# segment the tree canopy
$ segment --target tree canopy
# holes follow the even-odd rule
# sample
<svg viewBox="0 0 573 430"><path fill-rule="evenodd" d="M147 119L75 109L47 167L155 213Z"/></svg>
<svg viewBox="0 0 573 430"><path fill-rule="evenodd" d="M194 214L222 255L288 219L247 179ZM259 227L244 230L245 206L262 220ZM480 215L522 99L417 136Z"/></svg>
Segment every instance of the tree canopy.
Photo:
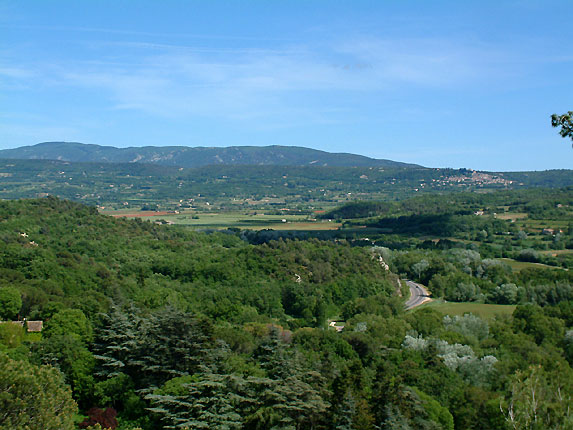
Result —
<svg viewBox="0 0 573 430"><path fill-rule="evenodd" d="M553 114L551 117L551 122L553 127L561 127L560 134L563 138L569 137L573 140L573 111L569 111L565 114L561 115Z"/></svg>
<svg viewBox="0 0 573 430"><path fill-rule="evenodd" d="M199 233L184 228L103 216L90 207L53 198L0 202L0 292L12 291L3 302L21 319L45 321L42 333L29 332L19 324L0 324L0 429L72 429L69 414L77 408L86 417L79 428L98 426L119 430L184 428L325 430L330 429L507 429L513 415L517 428L570 429L572 418L567 408L573 397L573 270L573 261L572 188L532 190L429 196L389 204L347 206L340 214L349 222L369 227L355 230L356 237L295 240L281 238L250 241L241 231ZM434 298L442 297L449 302L405 312L406 289L396 274L427 285ZM536 387L540 422L530 425L530 386ZM446 311L444 305L461 312ZM64 411L54 418L52 411Z"/></svg>
<svg viewBox="0 0 573 430"><path fill-rule="evenodd" d="M20 310L22 306L22 302L21 298L20 293L16 288L10 287L0 288L0 320L3 319L9 320L15 318Z"/></svg>
<svg viewBox="0 0 573 430"><path fill-rule="evenodd" d="M53 367L47 366L35 366L23 361L13 360L0 353L0 411L0 430L70 430L74 428L73 415L77 409L69 388L65 384L61 373Z"/></svg>

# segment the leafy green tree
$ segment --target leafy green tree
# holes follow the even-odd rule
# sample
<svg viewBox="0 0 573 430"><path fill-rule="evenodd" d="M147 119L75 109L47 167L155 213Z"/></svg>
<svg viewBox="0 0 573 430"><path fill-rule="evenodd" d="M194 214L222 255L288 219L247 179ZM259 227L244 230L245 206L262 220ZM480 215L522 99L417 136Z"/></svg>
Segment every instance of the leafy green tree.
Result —
<svg viewBox="0 0 573 430"><path fill-rule="evenodd" d="M487 338L489 334L488 322L470 313L462 316L457 316L451 317L447 314L443 319L443 323L446 329L452 331L459 333L465 336L472 336L480 341Z"/></svg>
<svg viewBox="0 0 573 430"><path fill-rule="evenodd" d="M532 249L524 249L519 252L519 253L516 259L521 261L530 262L539 262L540 260L540 256L538 252L536 250Z"/></svg>
<svg viewBox="0 0 573 430"><path fill-rule="evenodd" d="M77 409L69 388L65 384L61 374L51 366L35 366L25 362L12 360L4 354L0 354L0 430L73 430L74 426L73 416Z"/></svg>
<svg viewBox="0 0 573 430"><path fill-rule="evenodd" d="M472 301L476 300L480 297L481 293L480 287L472 282L460 282L454 287L448 288L446 291L445 297L447 300L459 302Z"/></svg>
<svg viewBox="0 0 573 430"><path fill-rule="evenodd" d="M423 308L410 313L406 316L406 320L410 323L411 327L419 333L423 335L438 334L443 330L443 314L431 308Z"/></svg>
<svg viewBox="0 0 573 430"><path fill-rule="evenodd" d="M541 307L533 305L525 305L523 306L518 306L513 313L513 324L514 330L522 331L533 336L536 342L540 344L546 341L551 343L555 343L559 342L563 339L565 332L563 321L557 318L546 316L543 312Z"/></svg>
<svg viewBox="0 0 573 430"><path fill-rule="evenodd" d="M38 364L46 364L51 365L57 368L64 374L66 383L70 385L75 398L82 407L90 407L93 400L94 390L94 379L93 374L95 366L95 360L93 355L81 341L76 337L64 335L54 335L32 345L32 361Z"/></svg>
<svg viewBox="0 0 573 430"><path fill-rule="evenodd" d="M517 303L520 291L524 291L523 287L520 289L516 284L512 283L505 283L496 287L490 294L488 298L491 302L499 304L513 304Z"/></svg>
<svg viewBox="0 0 573 430"><path fill-rule="evenodd" d="M18 314L22 306L22 302L20 292L16 288L10 287L4 287L0 289L0 319L9 320L13 320Z"/></svg>
<svg viewBox="0 0 573 430"><path fill-rule="evenodd" d="M110 406L117 410L120 409L125 409L125 405L132 401L134 396L136 396L134 390L134 383L128 375L121 373L117 374L117 375L96 383L94 387L94 396L95 404L102 406ZM128 411L132 413L136 411Z"/></svg>
<svg viewBox="0 0 573 430"><path fill-rule="evenodd" d="M552 127L561 127L560 134L563 138L570 137L573 141L573 111L570 111L565 114L561 115L553 114L551 117L551 121Z"/></svg>
<svg viewBox="0 0 573 430"><path fill-rule="evenodd" d="M571 403L573 399L570 384L563 386L552 382L541 366L532 366L525 371L517 371L512 379L509 394L500 406L501 411L509 425L514 429L534 430L549 429L568 429L573 428L573 414L571 410Z"/></svg>
<svg viewBox="0 0 573 430"><path fill-rule="evenodd" d="M439 424L443 430L454 430L454 421L452 416L448 409L444 407L432 397L414 388L414 390L420 399L422 403L424 409L428 415L429 420Z"/></svg>
<svg viewBox="0 0 573 430"><path fill-rule="evenodd" d="M0 326L0 345L3 345L8 348L15 348L19 346L24 338L25 332L24 328L18 324L6 323L2 323Z"/></svg>
<svg viewBox="0 0 573 430"><path fill-rule="evenodd" d="M93 339L93 333L91 324L82 311L78 309L66 309L57 313L47 322L44 334L46 337L67 335L86 343L90 343Z"/></svg>

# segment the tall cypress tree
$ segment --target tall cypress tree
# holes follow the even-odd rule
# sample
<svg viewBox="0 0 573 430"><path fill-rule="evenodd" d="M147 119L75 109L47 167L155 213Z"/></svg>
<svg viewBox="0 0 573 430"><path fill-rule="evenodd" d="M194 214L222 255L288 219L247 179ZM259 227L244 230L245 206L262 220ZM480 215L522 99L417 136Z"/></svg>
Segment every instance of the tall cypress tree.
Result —
<svg viewBox="0 0 573 430"><path fill-rule="evenodd" d="M269 340L261 346L258 356L262 366L267 372L270 383L259 395L262 409L272 407L274 413L280 417L277 428L313 429L323 421L330 404L325 400L326 392L323 379L319 373L308 368L303 361L301 356L280 339L280 332L275 328L271 334Z"/></svg>
<svg viewBox="0 0 573 430"><path fill-rule="evenodd" d="M139 372L139 379L143 387L158 387L174 377L194 374L204 360L206 352L212 346L213 336L212 326L209 322L197 319L192 315L169 307L150 316L143 324L136 347L131 356L130 365L134 366Z"/></svg>
<svg viewBox="0 0 573 430"><path fill-rule="evenodd" d="M104 325L96 333L96 338L93 349L95 353L94 356L99 362L97 375L106 378L111 378L117 376L122 373L129 374L134 373L134 369L130 368L129 364L133 357L133 352L137 349L141 320L137 314L135 309L131 308L128 312L123 312L118 306L113 306L109 313L104 316Z"/></svg>
<svg viewBox="0 0 573 430"><path fill-rule="evenodd" d="M222 343L204 355L204 360L193 377L187 379L186 383L181 377L182 384L179 389L173 390L165 389L146 396L153 406L150 410L158 414L166 428L189 428L198 429L237 430L242 429L243 419L241 412L244 408L253 403L254 399L249 397L246 379L239 375L230 373L225 364L228 348Z"/></svg>

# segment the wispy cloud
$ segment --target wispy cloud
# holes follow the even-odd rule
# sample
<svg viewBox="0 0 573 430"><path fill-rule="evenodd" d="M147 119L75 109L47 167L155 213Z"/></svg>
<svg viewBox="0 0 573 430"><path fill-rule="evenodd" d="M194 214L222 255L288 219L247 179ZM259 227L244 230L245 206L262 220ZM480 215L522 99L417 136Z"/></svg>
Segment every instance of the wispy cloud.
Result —
<svg viewBox="0 0 573 430"><path fill-rule="evenodd" d="M0 28L8 29L29 30L35 30L55 32L76 33L91 33L112 35L133 36L141 36L157 38L164 37L172 37L189 39L208 40L226 40L261 41L261 36L256 37L245 35L233 35L205 34L182 32L161 32L139 31L127 30L114 28L75 26L32 25L20 25L16 24L2 23ZM265 37L264 40L283 41L292 40L287 38Z"/></svg>
<svg viewBox="0 0 573 430"><path fill-rule="evenodd" d="M508 55L477 43L440 40L361 38L314 45L288 45L272 49L209 47L191 45L138 42L106 42L95 48L93 57L83 61L35 64L33 69L18 65L0 66L0 74L13 79L28 80L34 74L50 84L73 88L96 90L110 99L108 108L134 110L167 117L203 116L235 120L264 119L273 124L309 122L327 122L334 117L340 120L363 98L382 97L398 89L446 89L466 88L484 83L495 76L499 80L507 71ZM133 64L125 59L134 59Z"/></svg>
<svg viewBox="0 0 573 430"><path fill-rule="evenodd" d="M7 78L18 79L27 79L33 77L35 73L28 69L16 67L0 67L0 76Z"/></svg>

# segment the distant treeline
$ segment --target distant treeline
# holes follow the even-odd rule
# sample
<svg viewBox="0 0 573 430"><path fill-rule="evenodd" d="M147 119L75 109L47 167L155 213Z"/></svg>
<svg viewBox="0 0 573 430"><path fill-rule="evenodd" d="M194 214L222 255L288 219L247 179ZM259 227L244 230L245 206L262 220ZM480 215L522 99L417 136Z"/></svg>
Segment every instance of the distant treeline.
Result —
<svg viewBox="0 0 573 430"><path fill-rule="evenodd" d="M321 218L340 219L352 219L361 218L410 216L417 215L466 215L476 213L492 215L496 213L502 213L506 211L514 213L524 213L533 219L547 218L569 220L573 213L573 186L559 189L535 189L503 191L494 191L485 193L455 193L426 195L413 197L400 201L360 201L348 203L340 207L320 215Z"/></svg>

